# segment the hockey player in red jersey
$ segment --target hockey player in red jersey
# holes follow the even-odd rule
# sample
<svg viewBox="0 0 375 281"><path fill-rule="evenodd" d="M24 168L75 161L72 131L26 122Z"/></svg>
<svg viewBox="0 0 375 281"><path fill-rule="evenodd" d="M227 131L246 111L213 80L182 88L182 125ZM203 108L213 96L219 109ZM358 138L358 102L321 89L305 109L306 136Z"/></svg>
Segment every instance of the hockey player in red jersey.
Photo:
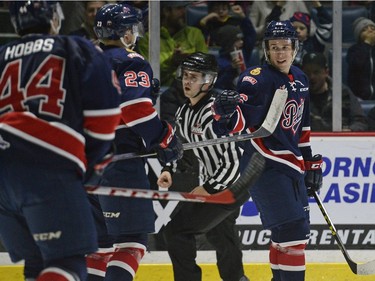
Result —
<svg viewBox="0 0 375 281"><path fill-rule="evenodd" d="M253 131L257 129L264 119L276 90L281 89L288 91L288 97L282 113L275 130L271 136L264 138L254 139L244 144L244 153L240 164L245 166L253 152L258 151L266 158L266 169L250 191L252 198L260 213L263 227L272 231L269 257L274 281L301 281L305 279L305 247L310 235L308 195L320 189L322 184L321 155L312 156L312 151L310 145L309 88L307 76L297 67L292 65L293 61L298 50L298 42L297 33L289 21L271 22L265 30L263 46L267 64L246 69L240 76L236 92L223 92L216 97L213 106L215 117L214 129L217 133L226 134L230 132Z"/></svg>
<svg viewBox="0 0 375 281"><path fill-rule="evenodd" d="M120 95L115 86L116 78L107 59L87 40L83 38L57 35L63 15L58 2L42 1L11 1L9 5L11 20L20 38L1 47L0 52L0 208L0 238L14 263L24 259L24 278L28 281L85 281L87 276L85 255L95 252L98 247L94 222L83 183L85 171L89 172L111 149L115 128L120 119L119 99ZM7 276L1 276L7 280Z"/></svg>
<svg viewBox="0 0 375 281"><path fill-rule="evenodd" d="M160 161L165 163L182 158L182 145L169 124L160 120L153 106L153 99L152 86L153 74L150 64L140 55L132 50L136 43L137 38L142 32L141 15L138 10L127 4L107 4L100 8L96 16L94 29L100 41L105 56L109 58L119 80L122 93L120 105L122 113L122 119L116 131L115 142L116 150L118 154L133 152L138 153L152 150L156 150ZM99 223L98 227L100 252L88 257L89 280L124 281L133 280L140 262L146 251L148 233L154 232L154 215L152 200L105 196L98 196L96 217ZM109 186L149 189L150 184L146 173L144 157L130 160L112 162L105 168L100 180L100 185Z"/></svg>

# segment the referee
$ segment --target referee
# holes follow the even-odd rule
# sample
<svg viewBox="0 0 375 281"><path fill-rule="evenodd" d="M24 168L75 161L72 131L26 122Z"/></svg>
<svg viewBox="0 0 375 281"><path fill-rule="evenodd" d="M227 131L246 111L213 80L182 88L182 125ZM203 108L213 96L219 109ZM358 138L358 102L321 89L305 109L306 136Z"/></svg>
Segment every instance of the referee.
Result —
<svg viewBox="0 0 375 281"><path fill-rule="evenodd" d="M201 269L196 263L196 235L204 233L208 241L216 250L217 264L220 276L223 281L248 281L249 279L245 276L242 261L242 253L238 233L235 229L235 223L240 211L240 206L249 198L249 194L244 194L242 200L232 205L209 204L180 202L177 210L173 215L171 220L164 229L164 236L168 252L172 262L175 281L202 281ZM216 59L213 55L197 52L187 57L181 64L177 70L177 78L182 80L183 91L188 100L176 111L176 125L179 135L187 142L197 142L218 137L214 133L212 127L213 116L211 110L211 106L214 99L212 95L212 89L217 77L218 70ZM206 147L194 148L193 152L199 161L202 169L201 178L203 184L192 188L191 193L207 195L219 192L235 182L240 177L239 162L242 152L234 142ZM157 183L160 187L169 188L172 184L172 175L176 168L176 163L168 163L163 169Z"/></svg>

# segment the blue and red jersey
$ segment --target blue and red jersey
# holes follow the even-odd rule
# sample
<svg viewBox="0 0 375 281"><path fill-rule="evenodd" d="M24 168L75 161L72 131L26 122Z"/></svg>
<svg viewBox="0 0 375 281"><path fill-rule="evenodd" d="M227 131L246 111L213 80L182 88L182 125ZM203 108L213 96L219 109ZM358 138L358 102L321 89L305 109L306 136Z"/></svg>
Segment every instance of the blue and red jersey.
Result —
<svg viewBox="0 0 375 281"><path fill-rule="evenodd" d="M307 76L297 67L292 66L288 75L282 73L270 65L266 64L264 65L249 68L240 75L237 86L237 90L241 96L242 103L237 108L236 114L233 115L230 128L232 133L250 131L254 131L261 125L265 118L276 90L284 88L288 89L288 97L282 115L274 132L271 136L264 138L252 139L249 145L245 145L245 150L257 151L266 157L267 163L289 171L291 173L301 174L305 171L304 160L311 158L310 135L309 88ZM215 122L216 130L223 132L221 125Z"/></svg>
<svg viewBox="0 0 375 281"><path fill-rule="evenodd" d="M54 152L74 162L84 171L88 165L92 166L108 152L114 137L114 130L119 121L120 116L119 103L119 93L115 86L116 82L116 77L111 69L108 61L98 49L85 39L79 37L71 36L29 35L0 47L0 133L4 130L37 145ZM44 155L35 155L36 158Z"/></svg>
<svg viewBox="0 0 375 281"><path fill-rule="evenodd" d="M163 135L164 127L158 116L157 112L153 106L152 90L151 83L153 76L153 72L150 64L139 54L133 51L115 46L102 46L105 55L109 58L118 78L121 89L121 100L120 104L122 115L121 121L116 131L115 143L119 153L148 151L158 146Z"/></svg>

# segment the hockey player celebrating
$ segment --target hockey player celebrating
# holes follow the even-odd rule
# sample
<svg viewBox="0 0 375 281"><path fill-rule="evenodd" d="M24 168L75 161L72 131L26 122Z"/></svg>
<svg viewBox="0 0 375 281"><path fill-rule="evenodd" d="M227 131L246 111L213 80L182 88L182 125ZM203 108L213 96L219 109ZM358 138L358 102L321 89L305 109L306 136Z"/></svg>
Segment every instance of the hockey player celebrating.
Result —
<svg viewBox="0 0 375 281"><path fill-rule="evenodd" d="M273 97L279 89L288 92L288 97L282 113L275 130L270 137L254 139L245 143L241 165L245 165L256 150L266 158L266 167L263 173L250 191L253 200L259 210L263 227L271 230L270 261L274 281L303 281L305 274L305 247L310 235L308 196L320 189L322 184L321 155L312 156L310 144L309 98L308 78L300 69L292 64L298 49L298 42L297 33L289 21L272 21L265 30L263 46L267 64L249 68L240 75L237 89L240 95L236 91L229 92L225 91L217 96L213 105L216 120L214 124L215 131L220 134L226 134L230 132L253 131L259 127L268 112Z"/></svg>
<svg viewBox="0 0 375 281"><path fill-rule="evenodd" d="M85 281L87 276L85 255L95 252L98 248L95 226L87 196L82 184L85 171L88 171L110 151L115 129L120 119L119 94L114 85L113 72L107 59L88 40L78 37L62 36L58 34L63 15L58 2L42 1L13 1L9 3L10 16L14 27L20 38L0 48L0 208L0 238L14 263L24 259L24 276L27 281L36 281L64 280Z"/></svg>
<svg viewBox="0 0 375 281"><path fill-rule="evenodd" d="M204 233L207 239L217 252L217 263L221 279L227 281L244 281L248 280L244 274L239 237L235 227L235 221L239 214L239 208L248 198L250 194L246 193L239 202L230 206L224 205L181 203L178 210L164 229L164 235L169 255L172 261L175 281L202 281L201 269L196 263L196 244L195 235ZM212 121L211 106L213 101L212 90L218 74L218 68L216 59L213 55L196 52L184 59L177 70L177 79L182 80L183 94L189 99L176 111L176 124L179 135L188 142L197 142L216 137L212 129ZM221 191L234 182L240 176L239 165L239 160L241 156L241 149L234 143L192 149L201 164L202 168L201 176L203 181L202 185L194 187L191 192L195 194L209 195ZM175 168L176 163L170 163L164 167L158 181L158 185L168 189L172 184L172 172Z"/></svg>
<svg viewBox="0 0 375 281"><path fill-rule="evenodd" d="M137 36L141 35L143 27L141 22L140 11L127 4L108 4L101 7L96 14L94 30L102 44L104 55L108 57L119 80L122 94L120 105L122 113L122 119L116 131L115 141L116 151L119 154L131 152L140 153L153 149L157 149L159 161L166 163L182 157L182 146L170 125L160 120L153 106L152 86L153 74L150 64L140 55L132 50L136 44ZM96 215L97 220L102 219L99 229L99 252L88 257L89 280L124 281L133 280L139 264L146 251L148 233L154 232L154 212L151 200L105 196L98 196L99 202ZM99 184L106 186L112 186L149 189L150 187L145 168L145 160L141 158L112 162L104 170ZM110 248L113 243L114 251Z"/></svg>

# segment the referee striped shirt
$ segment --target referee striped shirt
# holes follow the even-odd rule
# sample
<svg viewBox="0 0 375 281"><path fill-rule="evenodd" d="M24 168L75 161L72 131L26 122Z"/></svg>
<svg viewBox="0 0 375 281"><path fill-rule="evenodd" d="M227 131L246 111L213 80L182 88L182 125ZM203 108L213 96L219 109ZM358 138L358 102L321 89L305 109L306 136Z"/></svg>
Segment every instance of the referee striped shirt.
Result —
<svg viewBox="0 0 375 281"><path fill-rule="evenodd" d="M231 143L221 144L204 147L194 148L193 151L200 163L201 169L201 177L203 181L203 186L208 193L212 194L221 191L237 180L240 174L239 161L243 151L233 142ZM214 98L210 94L206 94L198 103L193 106L188 101L177 110L176 115L176 129L178 134L184 142L197 142L219 137L214 132L212 128L213 118L211 108Z"/></svg>

